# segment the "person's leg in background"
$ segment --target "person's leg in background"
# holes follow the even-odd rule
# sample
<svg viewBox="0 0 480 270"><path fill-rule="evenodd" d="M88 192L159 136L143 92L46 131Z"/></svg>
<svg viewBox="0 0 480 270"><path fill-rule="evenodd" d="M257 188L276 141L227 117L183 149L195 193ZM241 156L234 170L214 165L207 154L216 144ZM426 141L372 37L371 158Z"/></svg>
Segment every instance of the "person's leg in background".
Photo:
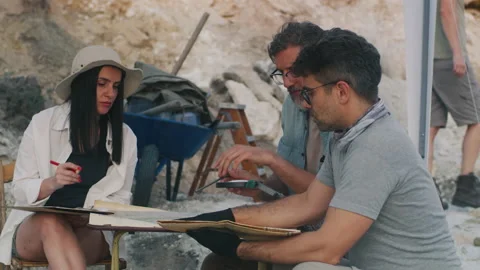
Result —
<svg viewBox="0 0 480 270"><path fill-rule="evenodd" d="M434 152L434 141L439 130L445 127L447 123L448 110L446 106L439 95L434 87L432 87L431 102L431 112L429 142L429 148L428 167L429 171L433 176L434 170L433 172Z"/></svg>
<svg viewBox="0 0 480 270"><path fill-rule="evenodd" d="M457 179L457 189L453 199L452 203L461 206L468 206L476 208L480 207L480 180L475 174L475 164L478 158L480 149L480 89L473 73L469 62L467 60L467 74L459 80L460 88L463 99L463 104L459 105L464 109L461 113L461 116L456 117L457 125L467 125L467 127L462 145L462 161L460 174Z"/></svg>
<svg viewBox="0 0 480 270"><path fill-rule="evenodd" d="M433 176L434 172L433 170L434 154L434 141L437 134L440 129L440 127L430 127L429 136L429 148L428 165L428 169L431 175Z"/></svg>
<svg viewBox="0 0 480 270"><path fill-rule="evenodd" d="M441 128L446 126L448 113L445 105L440 98L436 92L434 88L432 89L431 108L431 115L429 141L428 169L433 178L433 180L438 192L442 206L444 210L448 209L448 203L441 198L440 190L435 178L433 177L434 171L433 173L434 149L434 143L436 136Z"/></svg>
<svg viewBox="0 0 480 270"><path fill-rule="evenodd" d="M461 175L467 175L474 172L475 164L479 154L480 146L480 122L475 124L467 125L467 129L464 138L462 146L462 158L461 171Z"/></svg>
<svg viewBox="0 0 480 270"><path fill-rule="evenodd" d="M480 90L477 83L470 64L467 59L467 73L461 77L456 76L452 71L453 64L451 60L434 60L433 85L434 91L445 106L458 126L467 126L467 130L462 145L462 159L460 173L456 181L457 187L453 197L452 204L460 206L480 207L480 179L475 175L474 170L475 164L478 157L480 146ZM432 105L434 97L432 92Z"/></svg>

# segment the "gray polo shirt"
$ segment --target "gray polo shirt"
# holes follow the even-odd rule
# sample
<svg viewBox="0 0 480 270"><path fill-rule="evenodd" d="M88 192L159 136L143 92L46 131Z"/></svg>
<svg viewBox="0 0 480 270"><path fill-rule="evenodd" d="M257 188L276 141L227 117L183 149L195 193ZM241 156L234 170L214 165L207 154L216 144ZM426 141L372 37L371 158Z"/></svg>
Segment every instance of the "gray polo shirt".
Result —
<svg viewBox="0 0 480 270"><path fill-rule="evenodd" d="M373 123L344 148L340 150L335 139L330 140L330 150L316 178L336 190L330 206L359 214L375 221L362 238L349 250L349 259L354 266L364 270L430 270L454 270L461 269L461 263L456 253L453 239L449 231L445 214L442 208L432 179L425 165L403 127L389 115L387 115Z"/></svg>

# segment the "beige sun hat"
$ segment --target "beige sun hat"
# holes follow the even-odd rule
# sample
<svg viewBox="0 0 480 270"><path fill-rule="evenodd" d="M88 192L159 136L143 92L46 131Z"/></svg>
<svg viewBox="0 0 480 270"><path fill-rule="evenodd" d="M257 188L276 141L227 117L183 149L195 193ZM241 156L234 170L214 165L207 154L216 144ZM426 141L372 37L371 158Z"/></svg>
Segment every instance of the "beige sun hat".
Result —
<svg viewBox="0 0 480 270"><path fill-rule="evenodd" d="M71 90L71 83L81 73L93 68L106 65L114 66L125 71L126 75L124 79L124 98L125 98L135 93L143 77L143 73L141 69L129 69L122 64L120 57L117 52L110 48L98 45L91 46L88 46L80 50L74 58L71 69L71 74L60 82L54 90L61 99L66 100L70 96Z"/></svg>

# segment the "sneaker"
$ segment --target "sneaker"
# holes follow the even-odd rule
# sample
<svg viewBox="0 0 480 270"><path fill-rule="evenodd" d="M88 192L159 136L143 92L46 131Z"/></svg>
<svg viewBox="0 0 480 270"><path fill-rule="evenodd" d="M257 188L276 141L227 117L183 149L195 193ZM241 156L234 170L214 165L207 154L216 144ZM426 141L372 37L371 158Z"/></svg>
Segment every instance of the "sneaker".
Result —
<svg viewBox="0 0 480 270"><path fill-rule="evenodd" d="M462 207L471 207L476 208L480 207L480 180L474 173L470 173L470 174L458 176L457 181L457 185L455 193L453 197L452 204Z"/></svg>
<svg viewBox="0 0 480 270"><path fill-rule="evenodd" d="M448 203L448 202L443 199L442 200L441 193L439 187L435 178L433 178L433 181L437 190L437 192L439 196L439 197L443 210L447 210L449 206Z"/></svg>

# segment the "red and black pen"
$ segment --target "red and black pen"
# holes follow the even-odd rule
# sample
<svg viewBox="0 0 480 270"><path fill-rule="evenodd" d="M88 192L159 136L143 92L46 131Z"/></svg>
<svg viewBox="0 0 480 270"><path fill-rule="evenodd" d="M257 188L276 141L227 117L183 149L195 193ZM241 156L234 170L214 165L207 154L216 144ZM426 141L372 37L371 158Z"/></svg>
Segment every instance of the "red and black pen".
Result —
<svg viewBox="0 0 480 270"><path fill-rule="evenodd" d="M50 164L55 165L53 166L58 166L61 164L55 161L51 160L50 159ZM67 170L70 170L78 174L81 170L81 167L78 168L80 169L75 170L70 168Z"/></svg>
<svg viewBox="0 0 480 270"><path fill-rule="evenodd" d="M50 159L50 164L54 165L55 166L59 166L60 164L58 162L51 160Z"/></svg>

